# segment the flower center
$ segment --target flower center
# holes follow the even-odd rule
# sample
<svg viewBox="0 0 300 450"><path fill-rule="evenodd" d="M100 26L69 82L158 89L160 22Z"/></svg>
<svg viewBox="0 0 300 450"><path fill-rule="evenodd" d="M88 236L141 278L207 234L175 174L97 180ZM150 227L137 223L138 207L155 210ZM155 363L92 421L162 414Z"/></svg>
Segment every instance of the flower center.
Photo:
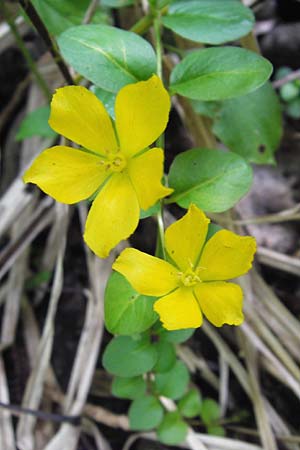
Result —
<svg viewBox="0 0 300 450"><path fill-rule="evenodd" d="M127 165L127 161L125 156L124 155L124 154L119 151L116 153L108 153L107 158L106 160L101 160L101 165L105 165L105 167L106 171L115 172L122 172Z"/></svg>
<svg viewBox="0 0 300 450"><path fill-rule="evenodd" d="M178 273L180 280L180 282L186 287L191 287L202 281L201 280L200 277L191 269L189 269L184 272L180 272Z"/></svg>

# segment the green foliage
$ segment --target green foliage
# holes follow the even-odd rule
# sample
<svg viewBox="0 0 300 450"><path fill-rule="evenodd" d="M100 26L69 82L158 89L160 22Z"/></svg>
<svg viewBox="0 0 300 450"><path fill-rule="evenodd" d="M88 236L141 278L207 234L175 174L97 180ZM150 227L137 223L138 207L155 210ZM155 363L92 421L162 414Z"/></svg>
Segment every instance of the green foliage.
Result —
<svg viewBox="0 0 300 450"><path fill-rule="evenodd" d="M112 92L107 91L97 86L93 85L91 89L91 90L101 101L105 107L111 117L111 118L115 119L114 105L115 105L116 94Z"/></svg>
<svg viewBox="0 0 300 450"><path fill-rule="evenodd" d="M158 355L158 359L153 369L156 373L162 372L166 372L168 371L173 367L176 362L176 354L174 346L168 342L164 341L160 341L155 345Z"/></svg>
<svg viewBox="0 0 300 450"><path fill-rule="evenodd" d="M168 445L175 445L183 442L188 432L188 427L186 423L182 419L180 415L177 411L172 411L174 412L169 412L165 414L163 420L159 426L157 432L158 437L161 442Z"/></svg>
<svg viewBox="0 0 300 450"><path fill-rule="evenodd" d="M283 100L287 102L288 102L298 97L299 95L299 87L293 83L291 81L290 83L284 84L280 89L280 95Z"/></svg>
<svg viewBox="0 0 300 450"><path fill-rule="evenodd" d="M245 160L238 155L230 152L224 152L220 150L198 149L193 149L180 154L176 157L171 167L169 175L169 185L175 190L167 202L175 202L184 208L188 208L190 203L194 203L200 208L206 211L217 212L221 212L226 210L233 206L241 197L247 193L250 188L252 180L252 170Z"/></svg>
<svg viewBox="0 0 300 450"><path fill-rule="evenodd" d="M145 373L151 370L154 366L157 360L157 352L154 346L150 342L148 338L144 336L136 339L126 336L119 336L112 339L105 349L103 356L103 365L106 370L114 375L121 377L134 377Z"/></svg>
<svg viewBox="0 0 300 450"><path fill-rule="evenodd" d="M160 338L161 340L176 344L182 343L186 341L194 334L195 330L196 329L187 329L171 331L161 328L159 332Z"/></svg>
<svg viewBox="0 0 300 450"><path fill-rule="evenodd" d="M218 137L230 150L241 155L248 161L263 164L274 162L273 154L278 147L282 134L282 121L280 105L277 96L269 82L253 93L241 97L224 101L216 117L213 128L214 132Z"/></svg>
<svg viewBox="0 0 300 450"><path fill-rule="evenodd" d="M48 121L50 113L50 106L43 106L38 108L32 112L26 115L26 117L22 121L16 136L16 140L19 141L35 136L54 138L57 134L52 130L48 124Z"/></svg>
<svg viewBox="0 0 300 450"><path fill-rule="evenodd" d="M272 71L272 65L264 58L248 50L236 47L223 47L221 48L211 48L194 51L184 58L172 71L170 80L171 82L170 88L172 94L177 93L192 99L209 101L216 100L221 100L241 96L253 91L265 83L270 76Z"/></svg>
<svg viewBox="0 0 300 450"><path fill-rule="evenodd" d="M154 384L156 392L160 395L162 395L170 398L176 400L182 397L186 391L189 381L189 374L188 370L182 361L178 360L172 368L168 372L160 373L156 374Z"/></svg>
<svg viewBox="0 0 300 450"><path fill-rule="evenodd" d="M183 416L187 418L191 418L195 417L199 415L202 407L202 399L200 394L198 390L197 389L193 389L189 391L181 398L181 399L178 404L178 408L180 412Z"/></svg>
<svg viewBox="0 0 300 450"><path fill-rule="evenodd" d="M207 429L208 434L216 436L223 437L225 436L225 430L222 426L214 425L213 426L209 426Z"/></svg>
<svg viewBox="0 0 300 450"><path fill-rule="evenodd" d="M130 427L133 430L150 430L158 426L162 420L164 414L164 410L162 406L157 398L153 396L146 396L137 399L133 401L130 407L128 412Z"/></svg>
<svg viewBox="0 0 300 450"><path fill-rule="evenodd" d="M201 409L200 414L203 421L206 426L208 426L212 425L219 420L220 416L220 411L219 404L212 399L208 398L207 398L203 400Z"/></svg>
<svg viewBox="0 0 300 450"><path fill-rule="evenodd" d="M79 73L98 86L107 91L115 93L125 85L150 78L156 70L156 59L154 51L150 44L141 37L131 32L104 25L82 25L76 27L70 28L58 38L58 44L61 52L66 61Z"/></svg>
<svg viewBox="0 0 300 450"><path fill-rule="evenodd" d="M135 0L101 0L101 4L104 6L110 7L113 8L120 8L134 4Z"/></svg>
<svg viewBox="0 0 300 450"><path fill-rule="evenodd" d="M295 99L288 103L288 104L286 107L286 111L289 116L295 119L299 119L300 117L300 97L296 99Z"/></svg>
<svg viewBox="0 0 300 450"><path fill-rule="evenodd" d="M124 276L114 271L110 277L106 286L105 295L105 323L108 330L112 333L122 335L131 335L143 332L149 328L158 318L157 314L153 311L153 305L155 298L142 295L136 292Z"/></svg>
<svg viewBox="0 0 300 450"><path fill-rule="evenodd" d="M90 0L37 0L31 0L35 8L50 32L55 35L58 35L69 28L82 23L86 12L90 4ZM98 9L92 19L92 23L104 23L108 21L108 17L106 13L99 8Z"/></svg>
<svg viewBox="0 0 300 450"><path fill-rule="evenodd" d="M177 0L171 4L167 15L163 17L162 21L164 25L183 37L190 40L202 43L213 44L220 44L240 38L250 32L254 23L254 17L250 9L246 8L242 3L237 0Z"/></svg>
<svg viewBox="0 0 300 450"><path fill-rule="evenodd" d="M112 394L117 397L121 398L130 399L135 399L141 397L145 394L146 390L146 383L142 376L135 377L131 377L127 378L121 377L115 377L112 384Z"/></svg>

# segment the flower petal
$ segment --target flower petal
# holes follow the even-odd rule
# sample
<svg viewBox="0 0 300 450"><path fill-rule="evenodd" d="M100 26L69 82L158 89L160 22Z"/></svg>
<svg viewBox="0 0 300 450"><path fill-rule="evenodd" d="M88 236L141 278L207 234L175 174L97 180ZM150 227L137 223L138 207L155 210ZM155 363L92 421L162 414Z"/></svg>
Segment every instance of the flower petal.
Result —
<svg viewBox="0 0 300 450"><path fill-rule="evenodd" d="M147 254L138 250L131 248L127 248L122 252L113 265L113 269L119 272L127 278L136 291L144 295L155 296L164 295L174 289L178 286L178 279L176 270L172 265L165 261Z"/></svg>
<svg viewBox="0 0 300 450"><path fill-rule="evenodd" d="M89 212L85 229L84 238L87 244L99 257L103 258L107 257L109 253L120 241L129 237L135 230L139 221L139 214L140 210L135 191L127 175L115 173L104 186L95 199Z"/></svg>
<svg viewBox="0 0 300 450"><path fill-rule="evenodd" d="M107 176L107 174L104 169L99 163L100 159L98 156L65 146L55 146L45 150L34 160L31 166L25 173L23 179L25 183L33 183L38 185L40 189L58 201L64 203L70 204L78 202L91 196L99 187Z"/></svg>
<svg viewBox="0 0 300 450"><path fill-rule="evenodd" d="M200 283L195 287L194 291L203 313L212 324L218 327L222 326L224 324L235 325L239 325L243 322L244 318L242 311L243 291L237 284L225 282L203 282L205 283Z"/></svg>
<svg viewBox="0 0 300 450"><path fill-rule="evenodd" d="M172 193L174 189L169 189L162 185L161 180L163 176L163 161L164 157L163 150L159 148L153 148L139 156L129 159L128 172L133 185L136 191L140 206L142 209L146 210L152 206L158 200Z"/></svg>
<svg viewBox="0 0 300 450"><path fill-rule="evenodd" d="M182 287L177 289L170 294L160 299L154 303L154 309L159 315L163 325L168 330L174 330L200 327L202 323L202 315L198 304L191 289Z"/></svg>
<svg viewBox="0 0 300 450"><path fill-rule="evenodd" d="M116 98L115 108L116 122L116 126L121 148L127 156L131 156L153 143L162 133L165 129L168 121L170 106L170 98L160 79L155 74L148 80L128 85L121 89Z"/></svg>
<svg viewBox="0 0 300 450"><path fill-rule="evenodd" d="M249 236L240 236L228 230L221 230L212 236L205 246L198 266L202 268L200 275L202 281L209 281L226 280L238 277L249 271L252 265L252 261L256 250L256 242L254 238Z"/></svg>
<svg viewBox="0 0 300 450"><path fill-rule="evenodd" d="M80 86L66 86L57 90L52 99L49 124L55 131L82 146L91 150L104 154L108 151L117 151L117 146L116 139L112 124L109 116L100 100L94 94L84 87Z"/></svg>
<svg viewBox="0 0 300 450"><path fill-rule="evenodd" d="M200 209L194 205L191 204L186 214L179 220L168 227L165 233L165 239L166 249L169 255L179 268L184 271L193 267L196 263L201 251L207 235L208 225L210 221Z"/></svg>

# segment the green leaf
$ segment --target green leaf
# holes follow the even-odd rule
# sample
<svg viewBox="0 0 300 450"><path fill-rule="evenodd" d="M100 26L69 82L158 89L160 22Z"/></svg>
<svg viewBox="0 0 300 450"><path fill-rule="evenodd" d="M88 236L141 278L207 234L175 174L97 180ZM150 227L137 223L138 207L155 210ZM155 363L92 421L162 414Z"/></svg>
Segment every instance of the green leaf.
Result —
<svg viewBox="0 0 300 450"><path fill-rule="evenodd" d="M246 7L237 0L178 0L171 4L167 15L162 18L163 24L184 38L197 42L211 44L220 44L240 38L250 32L254 24L254 17L250 9Z"/></svg>
<svg viewBox="0 0 300 450"><path fill-rule="evenodd" d="M131 335L140 333L148 329L158 319L158 315L153 311L153 304L157 298L144 296L136 292L124 276L114 271L110 277L106 286L105 295L105 323L107 328L112 334L127 335Z"/></svg>
<svg viewBox="0 0 300 450"><path fill-rule="evenodd" d="M174 346L168 342L164 341L160 341L156 344L156 348L158 353L158 359L153 369L156 372L166 372L170 370L174 365L176 361L176 354Z"/></svg>
<svg viewBox="0 0 300 450"><path fill-rule="evenodd" d="M132 5L134 4L135 0L101 0L101 4L104 6L107 6L113 8L119 8L127 6Z"/></svg>
<svg viewBox="0 0 300 450"><path fill-rule="evenodd" d="M297 98L289 103L286 108L286 111L289 116L295 119L299 119L300 117L300 98Z"/></svg>
<svg viewBox="0 0 300 450"><path fill-rule="evenodd" d="M200 414L201 409L202 405L202 399L200 394L198 390L197 389L193 389L189 391L180 399L178 406L178 408L180 412L183 416L188 418L192 418Z"/></svg>
<svg viewBox="0 0 300 450"><path fill-rule="evenodd" d="M278 98L269 82L255 92L242 97L225 101L216 117L213 127L213 131L218 137L230 150L241 155L248 161L263 164L274 162L273 154L278 147L282 134L282 121L281 110Z"/></svg>
<svg viewBox="0 0 300 450"><path fill-rule="evenodd" d="M283 100L287 102L288 102L298 97L299 95L299 87L295 84L291 82L283 85L280 89L280 95Z"/></svg>
<svg viewBox="0 0 300 450"><path fill-rule="evenodd" d="M236 47L223 47L221 48L209 48L192 52L181 61L172 71L170 80L171 82L170 88L172 94L176 93L194 99L209 101L226 99L244 95L258 88L267 81L270 76L272 71L272 64L264 58L257 54L248 50Z"/></svg>
<svg viewBox="0 0 300 450"><path fill-rule="evenodd" d="M167 330L162 328L160 332L160 339L171 343L181 343L186 341L194 334L195 330L196 329L187 329L171 331L167 331Z"/></svg>
<svg viewBox="0 0 300 450"><path fill-rule="evenodd" d="M48 121L50 113L50 106L42 106L27 115L22 121L16 136L16 140L19 141L35 136L54 138L57 134L52 130L48 124Z"/></svg>
<svg viewBox="0 0 300 450"><path fill-rule="evenodd" d="M112 394L117 397L122 398L129 399L133 399L141 397L145 394L146 390L146 383L144 379L140 376L136 377L125 378L119 377L115 377L112 384Z"/></svg>
<svg viewBox="0 0 300 450"><path fill-rule="evenodd" d="M147 210L142 210L141 208L140 214L140 218L142 219L156 215L159 211L161 207L160 202L157 202L151 207Z"/></svg>
<svg viewBox="0 0 300 450"><path fill-rule="evenodd" d="M207 429L208 434L216 436L224 437L226 435L225 430L222 426L212 425L214 426L209 426Z"/></svg>
<svg viewBox="0 0 300 450"><path fill-rule="evenodd" d="M159 425L163 418L164 410L158 399L153 396L146 396L137 399L133 401L128 411L130 427L133 430L151 430Z"/></svg>
<svg viewBox="0 0 300 450"><path fill-rule="evenodd" d="M82 23L87 10L90 4L90 0L37 0L32 0L32 2L39 15L45 24L50 33L57 35L63 32L69 28ZM93 16L92 23L106 23L108 20L108 15L99 8Z"/></svg>
<svg viewBox="0 0 300 450"><path fill-rule="evenodd" d="M58 39L58 45L63 56L66 60L77 72L85 77L96 85L107 91L115 93L125 85L150 78L156 70L156 57L153 48L146 40L132 32L127 31L104 25L82 25L68 29Z"/></svg>
<svg viewBox="0 0 300 450"><path fill-rule="evenodd" d="M175 202L184 208L188 208L190 203L194 203L200 208L206 211L215 212L222 212L232 207L241 197L247 193L251 186L252 178L252 172L251 168L242 157L233 153L219 150L199 149L192 149L178 155L175 159L170 169L169 178L169 185L175 190L167 203Z"/></svg>
<svg viewBox="0 0 300 450"><path fill-rule="evenodd" d="M220 408L218 403L212 399L208 398L207 398L203 400L201 409L200 414L203 421L207 426L213 424L220 419Z"/></svg>
<svg viewBox="0 0 300 450"><path fill-rule="evenodd" d="M110 92L103 89L97 86L93 85L91 88L91 90L98 98L102 102L110 116L114 119L115 119L115 114L114 109L116 96L115 93Z"/></svg>
<svg viewBox="0 0 300 450"><path fill-rule="evenodd" d="M159 426L157 432L158 437L161 442L168 445L174 445L182 443L185 439L187 435L188 431L188 426L181 418L177 411L172 411L174 412L169 412L164 416L163 420Z"/></svg>
<svg viewBox="0 0 300 450"><path fill-rule="evenodd" d="M176 400L182 397L186 391L189 381L189 373L187 368L182 361L177 361L175 365L167 372L156 374L154 383L157 393L170 398Z"/></svg>
<svg viewBox="0 0 300 450"><path fill-rule="evenodd" d="M206 237L206 243L214 234L223 229L220 225L212 223L209 223L208 230Z"/></svg>
<svg viewBox="0 0 300 450"><path fill-rule="evenodd" d="M135 340L127 336L120 336L113 338L106 348L103 355L103 365L106 370L114 375L122 377L134 377L145 373L151 370L154 366L157 360L157 352L154 346L152 345L147 337L143 337Z"/></svg>

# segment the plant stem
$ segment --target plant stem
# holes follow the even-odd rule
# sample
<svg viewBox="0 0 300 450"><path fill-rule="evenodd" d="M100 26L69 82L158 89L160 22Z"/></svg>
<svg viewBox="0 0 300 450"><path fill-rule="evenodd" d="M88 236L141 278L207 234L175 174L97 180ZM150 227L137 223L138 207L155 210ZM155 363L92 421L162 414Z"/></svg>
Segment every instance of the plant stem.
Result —
<svg viewBox="0 0 300 450"><path fill-rule="evenodd" d="M159 211L157 214L157 219L158 231L156 247L155 255L158 256L162 255L164 260L165 259L166 259L165 245L164 240L164 231L163 210L163 202L161 199L160 204L161 206Z"/></svg>
<svg viewBox="0 0 300 450"><path fill-rule="evenodd" d="M4 3L0 2L0 9L2 10L4 17L8 24L19 48L21 51L27 63L30 70L35 77L37 82L47 101L50 101L51 97L51 93L49 87L40 73L30 53L25 45L16 25L14 21L11 17Z"/></svg>
<svg viewBox="0 0 300 450"><path fill-rule="evenodd" d="M44 41L48 49L52 55L56 64L57 64L58 68L62 74L66 82L71 85L75 83L74 82L69 72L68 68L62 59L55 45L50 36L46 27L33 6L29 0L19 0L20 4L36 29L39 34Z"/></svg>

